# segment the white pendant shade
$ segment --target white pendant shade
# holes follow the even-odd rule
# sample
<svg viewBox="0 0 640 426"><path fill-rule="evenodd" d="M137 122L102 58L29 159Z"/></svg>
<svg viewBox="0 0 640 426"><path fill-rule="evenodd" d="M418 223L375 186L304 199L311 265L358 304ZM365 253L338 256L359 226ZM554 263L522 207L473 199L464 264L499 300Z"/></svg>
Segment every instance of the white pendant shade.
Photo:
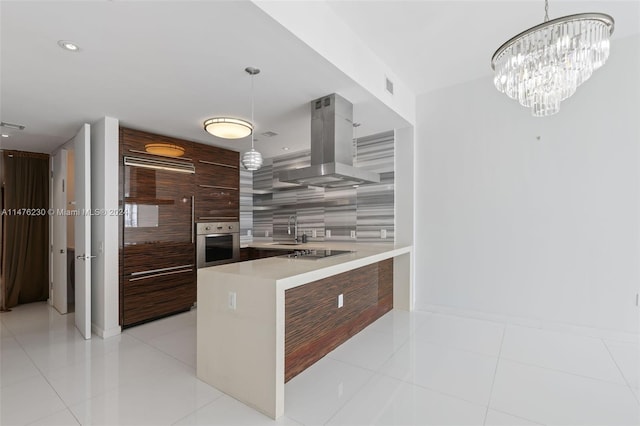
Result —
<svg viewBox="0 0 640 426"><path fill-rule="evenodd" d="M241 160L242 164L246 169L250 171L254 171L260 169L263 163L263 158L261 153L252 148L251 150L244 153Z"/></svg>

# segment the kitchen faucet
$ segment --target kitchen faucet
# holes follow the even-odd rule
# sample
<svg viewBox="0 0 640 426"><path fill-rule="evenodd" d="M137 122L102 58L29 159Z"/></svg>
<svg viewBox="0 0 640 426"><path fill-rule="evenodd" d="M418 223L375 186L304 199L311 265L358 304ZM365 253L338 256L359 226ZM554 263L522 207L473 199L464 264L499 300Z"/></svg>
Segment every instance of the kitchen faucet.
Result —
<svg viewBox="0 0 640 426"><path fill-rule="evenodd" d="M295 215L290 215L288 219L287 231L288 235L291 235L291 223L293 218L294 224L294 241L297 242L298 240L298 236L297 238L298 232L298 225L297 216Z"/></svg>

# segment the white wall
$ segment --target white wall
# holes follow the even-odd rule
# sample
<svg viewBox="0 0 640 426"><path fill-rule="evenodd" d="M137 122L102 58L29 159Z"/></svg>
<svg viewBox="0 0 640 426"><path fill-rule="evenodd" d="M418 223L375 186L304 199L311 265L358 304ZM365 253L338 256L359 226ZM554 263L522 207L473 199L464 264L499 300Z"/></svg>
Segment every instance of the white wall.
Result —
<svg viewBox="0 0 640 426"><path fill-rule="evenodd" d="M569 99L563 102L559 114L546 118L533 118L527 110L497 91L490 77L420 96L417 104L416 223L417 308L435 305L631 333L638 333L638 311L635 300L640 281L640 155L640 36L613 41L610 60Z"/></svg>
<svg viewBox="0 0 640 426"><path fill-rule="evenodd" d="M92 217L92 254L98 257L93 259L92 270L92 331L101 337L106 338L120 333L119 318L118 246L118 216L114 214L101 214ZM118 210L118 144L119 124L117 119L105 117L91 125L91 149L92 209L103 209L110 213Z"/></svg>
<svg viewBox="0 0 640 426"><path fill-rule="evenodd" d="M325 1L289 1L253 0L253 3L318 53L412 125L415 123L415 95L393 71L390 67L381 60L373 51L333 10ZM394 82L394 95L386 92L386 77Z"/></svg>

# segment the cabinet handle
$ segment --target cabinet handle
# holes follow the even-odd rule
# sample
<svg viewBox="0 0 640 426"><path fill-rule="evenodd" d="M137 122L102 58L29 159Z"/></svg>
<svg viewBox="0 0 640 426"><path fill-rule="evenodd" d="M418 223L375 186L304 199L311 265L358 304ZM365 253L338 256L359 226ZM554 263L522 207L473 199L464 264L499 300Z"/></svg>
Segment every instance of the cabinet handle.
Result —
<svg viewBox="0 0 640 426"><path fill-rule="evenodd" d="M199 184L200 187L214 189L221 189L232 190L237 191L238 189L237 187L233 187L217 186L213 185Z"/></svg>
<svg viewBox="0 0 640 426"><path fill-rule="evenodd" d="M199 220L211 220L230 221L237 221L238 219L238 217L221 217L205 216L201 216L200 215Z"/></svg>
<svg viewBox="0 0 640 426"><path fill-rule="evenodd" d="M132 152L138 154L142 154L159 157L168 158L172 160L180 160L185 161L192 162L192 158L182 157L174 157L165 155L157 154L152 154L148 152L134 149L129 149L129 152Z"/></svg>
<svg viewBox="0 0 640 426"><path fill-rule="evenodd" d="M188 272L192 272L194 270L191 268L189 269L181 270L165 272L161 273L133 278L130 278L129 281L130 282L147 279L176 274Z"/></svg>
<svg viewBox="0 0 640 426"><path fill-rule="evenodd" d="M193 194L191 197L191 242L193 245L194 241L195 215L194 198Z"/></svg>
<svg viewBox="0 0 640 426"><path fill-rule="evenodd" d="M198 160L200 163L217 166L225 167L234 169L238 169L238 166L225 164L214 162L203 160Z"/></svg>
<svg viewBox="0 0 640 426"><path fill-rule="evenodd" d="M177 270L178 269L193 268L194 264L186 264L184 265L183 265L172 267L163 268L148 270L136 272L129 274L132 276L137 276L147 274L162 272Z"/></svg>

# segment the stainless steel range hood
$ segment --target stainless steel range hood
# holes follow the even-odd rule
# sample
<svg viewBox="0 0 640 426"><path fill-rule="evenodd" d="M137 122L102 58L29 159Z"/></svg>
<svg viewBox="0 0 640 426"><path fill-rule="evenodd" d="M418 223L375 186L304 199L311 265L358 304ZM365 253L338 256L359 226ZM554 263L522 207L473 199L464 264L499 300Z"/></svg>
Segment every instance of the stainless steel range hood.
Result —
<svg viewBox="0 0 640 426"><path fill-rule="evenodd" d="M279 181L307 185L329 187L339 187L381 182L379 174L359 168L353 167L353 107L351 103L337 94L332 94L311 102L311 166L293 170L287 170L279 172Z"/></svg>

